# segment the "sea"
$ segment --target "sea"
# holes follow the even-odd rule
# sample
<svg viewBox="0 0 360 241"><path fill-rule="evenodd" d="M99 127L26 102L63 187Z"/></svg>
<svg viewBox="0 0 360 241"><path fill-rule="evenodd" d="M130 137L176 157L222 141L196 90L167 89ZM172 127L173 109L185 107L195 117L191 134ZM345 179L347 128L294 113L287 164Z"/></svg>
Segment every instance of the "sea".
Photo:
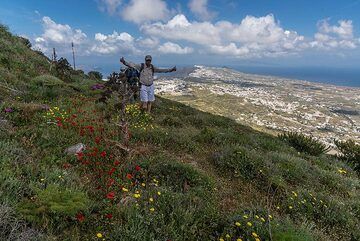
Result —
<svg viewBox="0 0 360 241"><path fill-rule="evenodd" d="M214 67L226 67L242 72L252 74L264 75L268 75L282 77L292 79L304 80L308 81L335 85L339 86L356 87L360 88L360 68L347 68L313 67L280 67L246 66L211 66ZM98 70L103 73L105 77L110 73L114 71L118 72L120 67L119 65L103 65ZM188 68L193 66L189 66L179 65L178 70Z"/></svg>
<svg viewBox="0 0 360 241"><path fill-rule="evenodd" d="M292 79L306 80L306 81L322 83L335 85L339 86L356 87L360 87L360 66L357 68L341 68L319 67L271 67L237 66L230 66L234 69L243 72L253 74L266 75L277 76Z"/></svg>

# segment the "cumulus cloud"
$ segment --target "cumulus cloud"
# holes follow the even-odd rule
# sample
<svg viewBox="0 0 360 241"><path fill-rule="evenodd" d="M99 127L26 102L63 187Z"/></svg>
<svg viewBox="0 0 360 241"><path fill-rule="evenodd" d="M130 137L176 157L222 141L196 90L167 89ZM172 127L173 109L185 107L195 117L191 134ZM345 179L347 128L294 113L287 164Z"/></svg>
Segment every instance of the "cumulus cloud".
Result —
<svg viewBox="0 0 360 241"><path fill-rule="evenodd" d="M134 53L138 52L138 51L135 46L135 42L133 37L129 34L125 32L119 33L115 31L111 34L107 35L105 35L101 33L96 33L95 36L95 41L91 46L87 52L89 54L98 54L105 55L118 54L120 53L125 54Z"/></svg>
<svg viewBox="0 0 360 241"><path fill-rule="evenodd" d="M45 52L49 51L49 48L56 47L64 48L66 46L68 47L68 51L70 51L70 46L71 42L78 45L87 42L87 35L79 29L74 29L67 25L59 24L53 21L50 17L45 16L42 18L42 22L44 33L40 36L35 38L34 48L39 49Z"/></svg>
<svg viewBox="0 0 360 241"><path fill-rule="evenodd" d="M160 53L167 54L188 54L193 52L193 49L189 47L185 47L183 48L179 45L171 42L167 42L163 44L158 48L158 49Z"/></svg>
<svg viewBox="0 0 360 241"><path fill-rule="evenodd" d="M98 0L99 4L99 7L101 11L109 13L110 15L114 15L118 13L122 4L122 0Z"/></svg>
<svg viewBox="0 0 360 241"><path fill-rule="evenodd" d="M125 20L133 22L139 24L143 22L159 20L165 20L169 16L170 12L165 1L161 0L131 0L129 4L125 6L121 14L121 15Z"/></svg>
<svg viewBox="0 0 360 241"><path fill-rule="evenodd" d="M208 0L190 0L189 4L188 5L192 13L194 13L199 19L204 20L209 20L215 17L216 13L214 12L209 11L208 6Z"/></svg>
<svg viewBox="0 0 360 241"><path fill-rule="evenodd" d="M338 21L338 25L330 25L328 20L322 20L318 22L318 32L315 34L314 39L310 44L311 47L322 49L336 49L340 48L345 49L353 49L357 47L359 43L360 43L358 39L354 38L353 29L353 25L351 20L342 20Z"/></svg>
<svg viewBox="0 0 360 241"><path fill-rule="evenodd" d="M258 56L263 53L267 53L267 55L283 53L295 52L304 47L304 37L300 35L295 31L288 30L284 30L271 14L263 17L246 16L238 25L227 21L220 21L215 23L205 22L189 22L185 15L179 14L166 23L159 22L150 24L145 24L141 27L141 31L146 34L151 36L155 36L174 41L183 40L192 43L201 45L208 49L213 53L224 54L229 54L238 56L254 54Z"/></svg>

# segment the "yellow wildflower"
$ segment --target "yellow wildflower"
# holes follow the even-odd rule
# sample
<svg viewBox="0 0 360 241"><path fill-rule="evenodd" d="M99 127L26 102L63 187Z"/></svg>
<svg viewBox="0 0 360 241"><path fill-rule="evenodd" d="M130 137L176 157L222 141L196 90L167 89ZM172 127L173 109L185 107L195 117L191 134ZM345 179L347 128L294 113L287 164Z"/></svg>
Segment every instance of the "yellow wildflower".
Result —
<svg viewBox="0 0 360 241"><path fill-rule="evenodd" d="M127 188L123 187L122 190L124 192L128 192L129 190Z"/></svg>
<svg viewBox="0 0 360 241"><path fill-rule="evenodd" d="M258 238L256 238L255 241L262 241Z"/></svg>
<svg viewBox="0 0 360 241"><path fill-rule="evenodd" d="M156 210L154 208L150 208L150 211L153 212Z"/></svg>
<svg viewBox="0 0 360 241"><path fill-rule="evenodd" d="M250 228L252 225L252 223L251 222L247 222L247 224Z"/></svg>
<svg viewBox="0 0 360 241"><path fill-rule="evenodd" d="M271 220L273 217L272 215L268 215L268 216Z"/></svg>
<svg viewBox="0 0 360 241"><path fill-rule="evenodd" d="M142 196L139 194L134 194L135 199L136 198L140 198Z"/></svg>
<svg viewBox="0 0 360 241"><path fill-rule="evenodd" d="M296 192L292 191L293 194L296 198L298 195Z"/></svg>
<svg viewBox="0 0 360 241"><path fill-rule="evenodd" d="M262 217L260 218L262 222L263 222L267 221Z"/></svg>
<svg viewBox="0 0 360 241"><path fill-rule="evenodd" d="M157 193L160 197L161 193L159 190Z"/></svg>
<svg viewBox="0 0 360 241"><path fill-rule="evenodd" d="M241 223L240 222L236 222L235 225L239 227L241 226Z"/></svg>
<svg viewBox="0 0 360 241"><path fill-rule="evenodd" d="M249 217L246 215L242 216L246 219Z"/></svg>
<svg viewBox="0 0 360 241"><path fill-rule="evenodd" d="M239 238L235 241L244 241L240 238Z"/></svg>
<svg viewBox="0 0 360 241"><path fill-rule="evenodd" d="M219 241L226 241L222 238L220 238Z"/></svg>
<svg viewBox="0 0 360 241"><path fill-rule="evenodd" d="M252 232L252 236L256 238L259 236L254 232Z"/></svg>
<svg viewBox="0 0 360 241"><path fill-rule="evenodd" d="M232 237L228 234L227 233L225 237L227 238L231 238Z"/></svg>
<svg viewBox="0 0 360 241"><path fill-rule="evenodd" d="M155 200L153 198L149 198L149 201L152 202Z"/></svg>
<svg viewBox="0 0 360 241"><path fill-rule="evenodd" d="M140 184L144 187L147 185L144 183Z"/></svg>
<svg viewBox="0 0 360 241"><path fill-rule="evenodd" d="M289 209L293 209L293 207L291 206L289 206Z"/></svg>
<svg viewBox="0 0 360 241"><path fill-rule="evenodd" d="M100 233L98 233L95 235L99 238L102 238L104 236Z"/></svg>
<svg viewBox="0 0 360 241"><path fill-rule="evenodd" d="M259 216L257 215L254 216L258 219L259 219Z"/></svg>

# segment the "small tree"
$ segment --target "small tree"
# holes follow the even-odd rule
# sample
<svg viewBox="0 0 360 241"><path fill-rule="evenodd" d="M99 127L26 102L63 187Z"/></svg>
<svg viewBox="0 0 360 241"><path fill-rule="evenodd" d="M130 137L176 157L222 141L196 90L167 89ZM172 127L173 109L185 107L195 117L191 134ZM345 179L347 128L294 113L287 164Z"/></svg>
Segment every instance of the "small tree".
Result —
<svg viewBox="0 0 360 241"><path fill-rule="evenodd" d="M341 153L337 155L339 159L340 159L346 162L359 174L360 174L360 145L356 144L355 141L351 140L346 141L342 142L342 141L335 140L335 144Z"/></svg>
<svg viewBox="0 0 360 241"><path fill-rule="evenodd" d="M60 58L59 60L55 62L55 66L56 76L66 82L70 82L71 80L71 73L73 69L69 63L66 58Z"/></svg>
<svg viewBox="0 0 360 241"><path fill-rule="evenodd" d="M103 76L102 73L101 73L97 71L92 71L88 72L88 75L90 79L97 80L102 80Z"/></svg>
<svg viewBox="0 0 360 241"><path fill-rule="evenodd" d="M286 142L297 150L297 151L306 153L311 155L318 156L327 152L331 148L326 145L313 138L312 136L305 136L305 135L301 133L291 132L286 132L284 133L279 135L278 137L282 140Z"/></svg>
<svg viewBox="0 0 360 241"><path fill-rule="evenodd" d="M32 46L31 42L26 38L20 36L18 37L20 40L26 47L31 48Z"/></svg>

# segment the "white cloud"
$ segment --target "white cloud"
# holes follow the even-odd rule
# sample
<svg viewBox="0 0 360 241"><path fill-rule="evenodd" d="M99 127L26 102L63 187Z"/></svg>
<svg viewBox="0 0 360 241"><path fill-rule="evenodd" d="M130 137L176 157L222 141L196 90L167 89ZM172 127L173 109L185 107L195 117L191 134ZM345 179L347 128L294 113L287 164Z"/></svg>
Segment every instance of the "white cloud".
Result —
<svg viewBox="0 0 360 241"><path fill-rule="evenodd" d="M161 20L165 20L169 16L170 12L165 1L161 0L131 0L129 4L124 7L121 13L121 15L125 20L133 22L138 24L149 21Z"/></svg>
<svg viewBox="0 0 360 241"><path fill-rule="evenodd" d="M240 57L243 55L254 55L261 56L263 53L267 55L277 55L279 54L298 51L304 47L304 36L298 35L296 31L284 30L271 14L263 17L246 16L238 25L227 21L220 21L215 23L205 22L189 22L184 15L179 14L165 24L159 22L151 24L145 24L141 27L141 31L148 35L153 36L174 41L184 40L188 42L201 45L208 49L213 53L235 55Z"/></svg>
<svg viewBox="0 0 360 241"><path fill-rule="evenodd" d="M101 33L96 33L95 36L95 42L92 44L87 52L89 54L100 54L104 55L119 54L124 54L135 53L139 52L136 48L134 38L129 34L125 32L119 33L115 31L113 33L109 35L105 35Z"/></svg>
<svg viewBox="0 0 360 241"><path fill-rule="evenodd" d="M110 15L114 15L118 13L122 4L122 0L98 0L99 2L99 7L101 11L109 13Z"/></svg>
<svg viewBox="0 0 360 241"><path fill-rule="evenodd" d="M234 56L246 56L250 51L247 47L243 47L245 46L239 48L235 43L231 43L228 45L224 46L218 45L214 45L210 46L210 52L216 54Z"/></svg>
<svg viewBox="0 0 360 241"><path fill-rule="evenodd" d="M209 20L215 17L216 13L209 11L207 6L208 4L208 0L190 0L189 4L188 5L192 13L194 13L199 19L204 20Z"/></svg>
<svg viewBox="0 0 360 241"><path fill-rule="evenodd" d="M137 39L137 44L142 48L148 49L152 49L158 46L160 42L159 39L155 38L141 38Z"/></svg>
<svg viewBox="0 0 360 241"><path fill-rule="evenodd" d="M158 48L158 49L160 53L167 54L188 54L193 52L193 49L189 47L185 47L183 48L179 45L171 42L167 42L163 44Z"/></svg>
<svg viewBox="0 0 360 241"><path fill-rule="evenodd" d="M40 49L45 52L47 52L53 47L57 47L66 51L71 51L70 45L72 41L76 45L84 44L87 40L87 35L79 29L72 29L69 25L65 25L59 24L53 21L50 17L45 16L42 18L42 22L44 33L40 36L35 38L35 42L34 47L36 49Z"/></svg>
<svg viewBox="0 0 360 241"><path fill-rule="evenodd" d="M353 25L351 20L342 20L338 21L338 25L330 25L327 20L322 20L318 22L318 32L314 36L314 40L310 42L310 47L328 50L335 49L353 49L357 47L360 42L354 38L353 29Z"/></svg>

